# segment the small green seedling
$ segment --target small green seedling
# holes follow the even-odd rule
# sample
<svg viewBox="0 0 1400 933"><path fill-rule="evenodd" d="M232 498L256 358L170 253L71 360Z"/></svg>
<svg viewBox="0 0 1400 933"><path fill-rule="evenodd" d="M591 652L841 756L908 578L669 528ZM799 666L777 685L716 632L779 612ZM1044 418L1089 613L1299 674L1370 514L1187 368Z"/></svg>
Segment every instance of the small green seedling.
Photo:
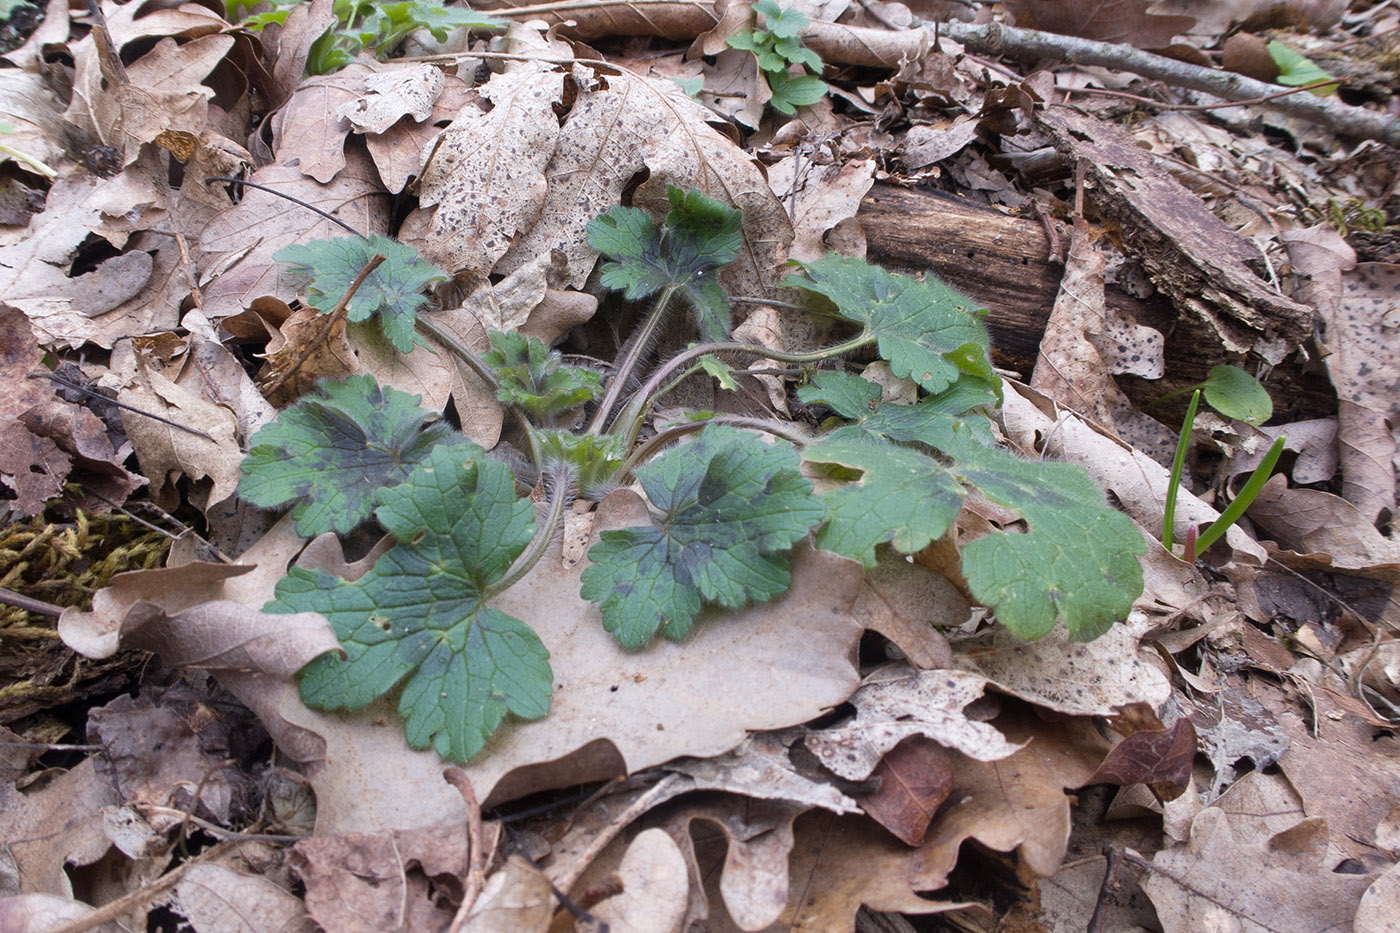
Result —
<svg viewBox="0 0 1400 933"><path fill-rule="evenodd" d="M1275 82L1290 87L1301 87L1315 85L1308 88L1312 94L1322 97L1335 95L1341 83L1310 59L1289 46L1276 40L1270 40L1266 48L1280 71Z"/></svg>
<svg viewBox="0 0 1400 933"><path fill-rule="evenodd" d="M854 335L817 351L785 352L731 340L728 299L718 277L743 246L740 212L697 191L671 188L661 224L640 208L617 206L588 225L589 242L606 255L601 280L631 300L655 300L606 378L517 333L491 333L491 349L479 358L457 346L515 416L549 500L541 515L517 493L511 470L460 438L444 436L434 413L366 376L322 386L254 436L240 491L257 503L291 505L301 533L354 528L372 515L397 542L356 582L298 567L277 584L268 612L318 611L328 617L345 654L318 657L301 674L302 699L314 708L354 710L396 690L409 744L461 761L479 752L506 716L535 719L548 710L553 679L547 649L525 623L494 608L491 601L524 578L562 528L565 503L636 480L649 508L632 526L605 530L590 550L579 593L598 605L603 626L625 650L642 650L658 636L683 641L705 607L723 611L777 598L789 588L791 549L803 539L874 568L882 548L908 556L947 536L969 496L995 503L1021 519L962 546L962 571L970 592L1020 638L1040 638L1062 621L1074 640L1092 640L1125 616L1142 589L1142 537L1079 466L1028 461L997 447L986 413L1001 401L981 311L940 281L902 278L863 261L834 255L800 264L783 284L801 291ZM762 359L825 367L797 392L803 402L831 412L815 438L781 423L698 412L638 444L641 427L659 397L694 372L732 379L729 359ZM293 253L324 306L366 253L386 254L385 244L368 240L358 246ZM844 354L875 348L896 375L916 381L924 398L907 407L884 403L878 386L844 369ZM658 330L684 308L701 340L640 378ZM417 310L415 297L376 283L374 315L397 320ZM412 270L416 258L403 254L396 267Z"/></svg>
<svg viewBox="0 0 1400 933"><path fill-rule="evenodd" d="M1162 544L1170 552L1174 543L1173 528L1176 502L1190 438L1199 403L1203 392L1208 403L1221 414L1257 425L1272 416L1272 402L1263 386L1252 376L1238 367L1227 365L1214 366L1205 382L1162 396L1154 405L1188 391L1192 392L1174 456L1165 503ZM1271 474L1284 448L1286 438L1280 435L1273 443L1263 459L1225 511L1203 531L1197 534L1194 525L1187 534L1184 559L1191 562L1220 538L1240 517L1254 500Z"/></svg>
<svg viewBox="0 0 1400 933"><path fill-rule="evenodd" d="M498 30L508 25L501 20L475 12L465 7L450 7L432 0L403 0L399 2L378 2L374 0L336 0L332 8L338 23L312 42L306 67L307 75L323 75L337 71L349 64L363 51L371 51L381 60L389 56L405 36L416 30L425 29L439 42L445 41L449 30L458 27L482 30ZM245 10L260 4L270 4L272 9L249 16L241 22L248 29L259 30L271 24L283 25L292 10L304 0L224 0L230 20L237 20Z"/></svg>
<svg viewBox="0 0 1400 933"><path fill-rule="evenodd" d="M754 12L763 18L766 28L745 28L727 38L727 44L732 48L751 52L757 57L759 70L769 86L772 95L770 103L779 112L790 115L796 113L796 107L816 104L830 89L819 77L823 68L822 60L815 52L803 46L799 32L811 22L801 11L780 8L774 0L759 0L753 6ZM800 66L814 73L793 75L791 66Z"/></svg>

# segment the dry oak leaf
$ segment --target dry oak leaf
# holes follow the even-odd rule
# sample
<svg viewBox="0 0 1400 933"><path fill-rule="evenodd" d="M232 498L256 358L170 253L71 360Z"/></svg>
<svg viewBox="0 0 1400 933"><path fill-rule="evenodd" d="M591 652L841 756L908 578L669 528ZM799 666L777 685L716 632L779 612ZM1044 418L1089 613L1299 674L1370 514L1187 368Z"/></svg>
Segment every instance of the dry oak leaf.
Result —
<svg viewBox="0 0 1400 933"><path fill-rule="evenodd" d="M1053 874L1063 859L1070 833L1070 799L1063 790L1081 786L1093 772L1107 747L1088 720L1069 720L1051 725L1022 712L998 718L996 727L1024 747L1009 758L985 763L951 752L955 780L948 804L936 815L923 845L912 849L867 818L810 811L797 819L790 872L790 895L780 922L783 930L852 931L857 910L863 905L874 911L931 914L975 905L936 901L920 894L944 888L965 840L974 839L999 852L1017 850L1027 871L1043 878Z"/></svg>
<svg viewBox="0 0 1400 933"><path fill-rule="evenodd" d="M814 261L834 250L843 254L865 258L865 238L855 218L863 198L874 184L875 161L871 159L853 160L837 165L822 165L793 155L768 168L769 186L784 203L790 204L794 235L787 258L802 261ZM846 248L837 249L833 239Z"/></svg>
<svg viewBox="0 0 1400 933"><path fill-rule="evenodd" d="M211 483L205 507L220 502L235 494L243 452L236 435L237 418L229 409L209 402L158 373L139 365L125 375L117 400L129 407L122 410L122 420L142 468L152 479L152 496L171 510L177 507L181 498L174 485L181 475L193 481L208 479ZM204 436L189 433L166 422L172 422L202 432ZM161 422L137 412L150 412L167 420Z"/></svg>
<svg viewBox="0 0 1400 933"><path fill-rule="evenodd" d="M596 918L617 933L647 933L677 930L686 914L691 880L684 855L675 841L663 829L651 828L641 832L629 844L616 871L622 886L621 893L601 901L591 911Z"/></svg>
<svg viewBox="0 0 1400 933"><path fill-rule="evenodd" d="M843 778L858 781L866 779L890 750L910 736L923 736L966 755L986 762L1011 757L1020 746L1010 742L991 725L970 720L962 710L981 697L988 680L978 675L958 670L915 671L899 663L873 673L849 701L856 709L856 716L839 725L807 733L805 744L829 770Z"/></svg>
<svg viewBox="0 0 1400 933"><path fill-rule="evenodd" d="M205 312L215 321L240 312L256 299L272 296L291 302L305 279L286 273L286 267L271 256L286 245L349 235L343 228L289 201L264 191L247 189L240 202L213 219L202 231L199 247L209 256L203 276ZM248 179L305 201L333 215L363 234L387 233L388 200L378 182L377 173L367 156L352 149L347 156L347 166L322 186L293 166L274 164L258 170Z"/></svg>
<svg viewBox="0 0 1400 933"><path fill-rule="evenodd" d="M143 145L151 142L163 132L183 132L198 136L205 130L214 91L201 83L224 59L235 43L233 36L211 35L179 45L174 38L162 39L153 49L127 67L125 81L89 72L90 78L108 86L105 90L100 86L85 89L90 95L87 102L101 142L124 152L124 166L136 161Z"/></svg>
<svg viewBox="0 0 1400 933"><path fill-rule="evenodd" d="M861 584L859 565L828 553L799 549L793 558L793 584L784 598L735 612L708 615L684 643L664 642L638 654L626 654L603 628L596 606L578 596L583 563L565 570L557 544L523 580L493 602L495 607L527 622L555 657L555 690L549 715L536 722L516 723L493 738L490 751L464 769L483 803L642 769L682 756L710 757L740 745L749 730L779 728L803 722L844 701L858 685L850 655L862 628L848 613ZM384 728L384 718L397 719L389 704L375 704L358 713L327 715L306 709L291 682L272 692L262 685L255 696L225 675L220 680L255 710L285 753L298 757L281 739L319 735L321 751L302 760L318 796L318 831L368 831L463 819L462 799L440 778L441 761L434 752L410 750L400 728ZM616 492L600 505L599 527L645 508L637 496ZM342 576L351 574L325 553L302 560Z"/></svg>
<svg viewBox="0 0 1400 933"><path fill-rule="evenodd" d="M1250 843L1235 840L1229 815L1215 807L1208 807L1193 819L1189 842L1157 852L1141 885L1152 901L1165 933L1191 933L1211 929L1229 929L1249 933L1302 930L1324 931L1349 929L1360 901L1375 876L1336 873L1326 861L1328 835L1325 820L1308 819L1263 841Z"/></svg>
<svg viewBox="0 0 1400 933"><path fill-rule="evenodd" d="M91 757L69 771L48 774L45 779L32 783L23 791L17 790L10 781L0 781L0 839L5 840L7 884L18 892L72 897L74 892L65 867L90 865L102 858L111 846L103 827L102 808L121 804L120 795L110 781L97 776Z"/></svg>
<svg viewBox="0 0 1400 933"><path fill-rule="evenodd" d="M271 119L272 145L279 163L294 167L322 184L328 183L346 166L345 141L353 126L341 111L355 105L375 71L363 62L353 62L341 70L330 74L311 77L301 82L291 96Z"/></svg>
<svg viewBox="0 0 1400 933"><path fill-rule="evenodd" d="M789 896L788 866L793 846L793 821L809 807L786 800L753 800L741 794L721 794L689 795L671 805L652 810L649 821L668 833L683 855L691 881L691 901L680 929L693 929L695 923L727 915L741 930L766 930L782 916ZM586 890L614 867L616 843L594 860L574 886L574 890ZM714 845L716 831L724 838L724 847ZM723 913L717 908L722 900Z"/></svg>
<svg viewBox="0 0 1400 933"><path fill-rule="evenodd" d="M1143 658L1138 641L1156 625L1139 610L1133 610L1128 619L1091 643L1070 642L1062 625L1038 642L1025 642L998 627L980 636L954 642L952 667L977 674L998 690L1043 707L1071 715L1113 716L1119 707L1141 702L1157 708L1171 696L1170 682L1159 667Z"/></svg>
<svg viewBox="0 0 1400 933"><path fill-rule="evenodd" d="M101 316L140 294L151 279L155 261L144 251L125 252L102 261L96 269L72 278L67 274L79 246L102 222L104 215L119 215L144 209L155 196L150 192L133 200L127 187L111 184L86 173L74 173L56 181L48 196L46 210L31 220L29 237L17 244L0 249L0 303L21 310L28 316L40 344L78 347L90 340L110 349L118 334L103 335Z"/></svg>

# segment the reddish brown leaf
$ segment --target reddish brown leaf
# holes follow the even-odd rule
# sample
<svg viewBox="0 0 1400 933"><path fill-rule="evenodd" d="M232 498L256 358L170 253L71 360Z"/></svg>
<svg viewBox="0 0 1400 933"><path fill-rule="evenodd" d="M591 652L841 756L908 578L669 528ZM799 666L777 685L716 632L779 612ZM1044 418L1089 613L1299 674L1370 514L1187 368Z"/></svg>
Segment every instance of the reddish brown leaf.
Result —
<svg viewBox="0 0 1400 933"><path fill-rule="evenodd" d="M1192 766L1197 748L1196 732L1189 718L1182 717L1169 729L1134 732L1113 748L1088 783L1109 783L1121 785L1144 783L1161 799L1171 800L1181 795L1190 783Z"/></svg>
<svg viewBox="0 0 1400 933"><path fill-rule="evenodd" d="M886 754L871 776L880 778L879 790L860 800L862 808L892 833L911 846L921 845L933 815L951 793L954 777L948 753L937 743L921 736L911 736Z"/></svg>

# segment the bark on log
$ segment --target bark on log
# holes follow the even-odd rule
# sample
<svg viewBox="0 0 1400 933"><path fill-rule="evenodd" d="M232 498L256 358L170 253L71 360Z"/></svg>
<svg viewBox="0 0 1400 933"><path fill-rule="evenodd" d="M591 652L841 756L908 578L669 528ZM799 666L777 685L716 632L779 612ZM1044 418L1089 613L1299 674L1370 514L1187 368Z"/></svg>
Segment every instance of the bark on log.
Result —
<svg viewBox="0 0 1400 933"><path fill-rule="evenodd" d="M882 265L911 272L929 270L990 310L988 323L996 364L1029 379L1043 331L1058 290L1064 265L1050 260L1051 241L1039 219L1011 216L997 209L938 192L916 191L878 184L864 198L858 216L866 235L869 259ZM1203 380L1214 364L1243 362L1225 351L1218 337L1194 319L1179 316L1169 300L1159 293L1142 300L1111 284L1105 289L1108 306L1132 319L1162 331L1166 340L1166 379L1152 382L1121 376L1118 383L1141 405L1175 388ZM1276 404L1275 422L1335 414L1337 404L1328 384L1292 357L1265 379Z"/></svg>

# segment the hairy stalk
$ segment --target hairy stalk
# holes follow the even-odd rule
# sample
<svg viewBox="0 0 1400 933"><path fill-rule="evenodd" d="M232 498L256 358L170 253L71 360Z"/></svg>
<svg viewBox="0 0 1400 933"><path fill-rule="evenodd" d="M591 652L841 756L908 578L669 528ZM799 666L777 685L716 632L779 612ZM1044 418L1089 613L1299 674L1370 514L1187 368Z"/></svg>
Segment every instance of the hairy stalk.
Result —
<svg viewBox="0 0 1400 933"><path fill-rule="evenodd" d="M588 433L596 435L602 434L609 415L617 403L626 386L628 380L650 348L661 326L671 301L679 286L674 284L667 286L661 291L656 304L639 331L632 339L623 357L619 362L602 401L587 429Z"/></svg>
<svg viewBox="0 0 1400 933"><path fill-rule="evenodd" d="M667 382L670 376L705 355L729 352L750 354L783 362L800 363L814 363L840 356L866 346L876 338L866 331L855 338L820 350L799 352L785 352L756 345L732 341L708 343L689 348L669 359L656 370L632 398L614 421L614 427L625 426L621 434L630 446L635 440L646 412L657 397L669 390Z"/></svg>
<svg viewBox="0 0 1400 933"><path fill-rule="evenodd" d="M671 443L689 434L699 431L712 424L722 424L767 433L788 441L800 449L810 442L811 438L790 426L777 421L739 416L719 416L713 418L670 426L649 439L632 452L619 472L619 476L624 482L637 466L654 456Z"/></svg>
<svg viewBox="0 0 1400 933"><path fill-rule="evenodd" d="M552 466L545 482L550 494L549 505L544 519L527 547L519 556L505 575L483 589L483 599L487 600L507 590L529 573L542 557L561 529L565 510L572 499L572 471L568 465L560 463Z"/></svg>

